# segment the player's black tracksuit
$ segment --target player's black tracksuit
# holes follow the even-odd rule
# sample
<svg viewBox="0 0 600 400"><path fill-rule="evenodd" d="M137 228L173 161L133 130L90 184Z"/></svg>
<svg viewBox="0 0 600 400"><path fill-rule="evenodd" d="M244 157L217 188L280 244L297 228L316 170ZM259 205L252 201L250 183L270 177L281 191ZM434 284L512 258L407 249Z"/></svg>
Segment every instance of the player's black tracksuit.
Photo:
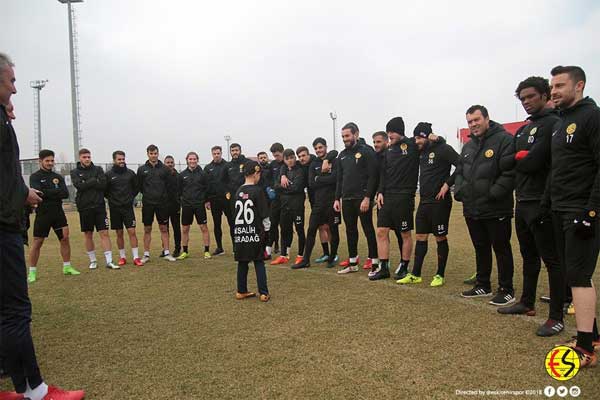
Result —
<svg viewBox="0 0 600 400"><path fill-rule="evenodd" d="M528 152L524 158L515 161L515 192L516 196L515 219L515 227L523 260L523 290L520 302L529 308L533 309L535 305L538 278L541 267L540 256L548 271L551 301L549 318L558 321L563 321L564 283L564 266L562 266L557 252L551 216L548 210L542 214L540 203L542 198L551 163L551 141L555 126L560 119L555 111L549 109L545 109L528 117L529 122L517 131L514 138L515 152L524 151Z"/></svg>
<svg viewBox="0 0 600 400"><path fill-rule="evenodd" d="M228 200L231 218L230 229L230 234L233 240L233 229L234 225L233 221L234 215L233 213L235 202L234 196L239 188L239 187L243 185L245 181L243 171L243 167L248 159L244 155L240 154L238 158L233 159L227 163L223 176L223 182L226 187L226 199Z"/></svg>
<svg viewBox="0 0 600 400"><path fill-rule="evenodd" d="M455 199L463 202L463 212L475 251L477 268L476 286L491 291L492 249L495 251L498 267L499 288L512 295L514 293L513 284L514 263L510 241L511 233L511 219L513 215L514 163L514 148L513 137L498 123L491 121L489 128L482 136L471 135L469 142L464 145L461 154L461 162L457 168L455 184Z"/></svg>
<svg viewBox="0 0 600 400"><path fill-rule="evenodd" d="M279 229L281 217L281 198L278 192L275 199L271 200L270 204L271 214L270 220L271 224L269 243L269 247L277 243L281 243ZM271 183L270 186L274 189L276 185L280 185L281 171L285 166L283 161L272 160L269 165L269 178Z"/></svg>
<svg viewBox="0 0 600 400"><path fill-rule="evenodd" d="M42 192L41 196L43 200L35 210L36 217L34 223L34 237L47 237L50 229L54 230L59 239L62 239L62 228L68 225L66 217L62 207L62 201L70 196L64 178L59 174L50 170L41 169L30 175L30 187Z"/></svg>
<svg viewBox="0 0 600 400"><path fill-rule="evenodd" d="M191 225L195 216L197 224L206 224L206 217L205 202L207 201L208 181L207 176L199 166L193 170L187 168L180 173L178 187L180 192L180 196L182 208L182 225Z"/></svg>
<svg viewBox="0 0 600 400"><path fill-rule="evenodd" d="M304 170L300 163L296 163L291 169L284 165L286 176L290 184L285 188L278 184L275 185L275 190L281 195L281 221L280 221L282 233L281 256L288 256L287 251L291 245L293 238L293 229L295 228L298 239L298 255L303 255L306 238L304 228L304 210L305 195L304 190L306 186L307 180Z"/></svg>
<svg viewBox="0 0 600 400"><path fill-rule="evenodd" d="M149 160L146 163L140 166L137 171L138 187L142 194L142 216L144 226L152 226L155 215L160 226L168 224L169 217L168 206L168 182L169 170L159 159L154 166Z"/></svg>
<svg viewBox="0 0 600 400"><path fill-rule="evenodd" d="M229 201L226 197L227 191L227 187L224 181L224 176L229 164L225 160L221 160L221 162L217 163L213 161L205 166L204 171L207 177L208 183L208 199L210 203L211 212L213 219L215 240L217 245L217 249L222 249L222 215L224 214L230 227L233 225L231 208L229 206Z"/></svg>
<svg viewBox="0 0 600 400"><path fill-rule="evenodd" d="M133 208L133 204L139 191L138 186L138 181L135 172L125 166L121 167L114 164L111 169L106 172L107 183L105 191L105 195L108 200L110 213L111 229L123 229L124 225L127 229L135 227L135 216Z"/></svg>
<svg viewBox="0 0 600 400"><path fill-rule="evenodd" d="M359 218L368 243L368 258L377 258L377 244L372 219L372 204L369 205L367 212L361 213L360 204L365 197L372 200L376 190L377 178L377 164L374 151L365 144L356 143L353 147L344 149L337 158L338 174L336 188L336 200L341 200L343 217L346 228L346 232L350 259L358 256L358 230L357 223Z"/></svg>
<svg viewBox="0 0 600 400"><path fill-rule="evenodd" d="M70 172L72 184L77 189L76 200L77 209L80 217L81 232L88 232L93 231L95 227L97 231L109 229L105 205L104 194L106 186L106 177L102 168L93 164L87 167L78 162L76 168Z"/></svg>
<svg viewBox="0 0 600 400"><path fill-rule="evenodd" d="M176 169L172 169L167 168L168 172L167 179L167 191L168 197L167 205L169 218L173 229L174 249L174 254L179 254L181 250L181 204L179 182L179 173Z"/></svg>

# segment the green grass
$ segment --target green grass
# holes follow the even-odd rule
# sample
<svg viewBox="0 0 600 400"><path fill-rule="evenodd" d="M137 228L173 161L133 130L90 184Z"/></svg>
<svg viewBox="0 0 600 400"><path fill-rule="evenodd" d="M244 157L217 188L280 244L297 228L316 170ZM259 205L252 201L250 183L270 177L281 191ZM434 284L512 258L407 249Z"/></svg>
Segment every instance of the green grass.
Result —
<svg viewBox="0 0 600 400"><path fill-rule="evenodd" d="M474 254L461 214L461 204L455 204L450 229L450 258L444 287L428 287L435 270L435 245L432 239L423 271L424 284L402 288L391 281L369 282L364 271L344 277L315 264L309 270L293 271L286 267L267 267L271 302L264 304L255 299L235 301L236 266L230 255L203 260L199 228L193 227L191 257L183 262L169 263L158 259L159 237L155 228L152 262L139 269L130 264L120 271L89 270L76 212L67 213L72 231L73 264L83 272L78 277L63 277L56 237L51 237L43 247L37 282L29 288L33 306L33 333L41 369L47 382L70 388L85 388L89 399L236 399L240 398L343 399L456 398L455 390L527 390L559 385L544 370L544 356L557 340L566 339L575 331L574 317L567 317L567 331L557 338L536 338L535 330L548 314L547 304L537 303L537 317L500 316L486 300L464 300L457 294L466 287L461 282L474 271ZM598 369L584 370L564 386L581 386L583 398L596 398L592 391L598 389ZM515 287L521 292L521 263L516 238L512 238L516 264ZM537 294L547 294L547 274L543 269ZM249 289L256 288L253 269L249 274ZM346 243L344 238L340 247L342 258L346 256ZM365 257L365 240L361 237L361 255ZM398 262L398 251L394 249L391 262ZM9 387L9 381L0 382L2 389Z"/></svg>

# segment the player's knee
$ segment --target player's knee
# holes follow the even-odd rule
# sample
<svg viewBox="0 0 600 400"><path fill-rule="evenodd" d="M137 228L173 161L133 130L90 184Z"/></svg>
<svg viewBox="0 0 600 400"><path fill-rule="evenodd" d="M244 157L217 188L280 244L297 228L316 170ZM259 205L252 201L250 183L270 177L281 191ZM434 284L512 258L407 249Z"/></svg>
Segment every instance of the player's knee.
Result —
<svg viewBox="0 0 600 400"><path fill-rule="evenodd" d="M447 240L447 236L443 235L441 236L435 236L436 241L438 242L442 242Z"/></svg>
<svg viewBox="0 0 600 400"><path fill-rule="evenodd" d="M148 234L151 233L152 229L152 226L144 226L144 233Z"/></svg>
<svg viewBox="0 0 600 400"><path fill-rule="evenodd" d="M389 229L385 228L377 228L376 233L378 239L383 239L387 238L389 233Z"/></svg>
<svg viewBox="0 0 600 400"><path fill-rule="evenodd" d="M200 227L201 232L206 233L208 232L208 228L207 224L201 224Z"/></svg>
<svg viewBox="0 0 600 400"><path fill-rule="evenodd" d="M168 228L166 224L162 225L159 225L159 229L161 233L164 233L168 231Z"/></svg>
<svg viewBox="0 0 600 400"><path fill-rule="evenodd" d="M416 240L419 241L427 241L428 239L428 235L426 234L416 234L415 237Z"/></svg>

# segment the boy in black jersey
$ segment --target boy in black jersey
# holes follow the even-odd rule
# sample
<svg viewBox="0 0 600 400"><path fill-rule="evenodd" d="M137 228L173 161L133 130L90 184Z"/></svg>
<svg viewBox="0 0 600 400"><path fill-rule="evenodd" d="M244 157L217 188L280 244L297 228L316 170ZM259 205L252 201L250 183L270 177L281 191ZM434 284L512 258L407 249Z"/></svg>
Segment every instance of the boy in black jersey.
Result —
<svg viewBox="0 0 600 400"><path fill-rule="evenodd" d="M30 258L30 265L28 275L28 282L33 284L37 279L37 266L41 248L50 231L53 230L60 242L60 251L63 261L63 274L68 275L79 275L80 273L72 267L70 261L71 249L69 239L69 230L66 217L62 207L62 200L68 198L69 194L63 177L53 171L54 163L54 152L50 150L41 150L39 154L40 169L30 176L30 187L41 192L43 201L35 210L34 235L29 254Z"/></svg>
<svg viewBox="0 0 600 400"><path fill-rule="evenodd" d="M281 226L282 234L281 255L270 264L273 265L286 264L289 260L289 253L293 237L293 229L295 228L298 239L298 254L300 261L304 252L305 239L304 224L304 204L305 198L304 189L306 186L306 178L304 170L300 164L296 162L296 153L291 149L286 149L283 153L284 160L288 184L284 187L276 183L276 188L279 192L281 196Z"/></svg>
<svg viewBox="0 0 600 400"><path fill-rule="evenodd" d="M254 263L257 279L257 283L261 301L265 302L269 301L270 297L267 285L267 279L264 259L265 245L268 239L270 227L269 208L263 188L258 185L261 174L261 168L257 162L251 160L244 163L243 170L245 180L244 184L238 189L233 198L234 224L233 234L234 242L235 260L238 261L236 299L240 300L256 296L256 293L247 291L247 276L250 261Z"/></svg>

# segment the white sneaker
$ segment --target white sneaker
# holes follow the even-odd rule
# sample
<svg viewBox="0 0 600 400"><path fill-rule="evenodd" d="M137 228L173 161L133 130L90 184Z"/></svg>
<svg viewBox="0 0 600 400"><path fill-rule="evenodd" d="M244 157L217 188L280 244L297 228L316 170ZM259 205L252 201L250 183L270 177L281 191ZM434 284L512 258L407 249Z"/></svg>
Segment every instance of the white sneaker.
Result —
<svg viewBox="0 0 600 400"><path fill-rule="evenodd" d="M120 266L116 265L112 262L106 264L106 268L111 269L118 269L116 270L120 269Z"/></svg>
<svg viewBox="0 0 600 400"><path fill-rule="evenodd" d="M341 270L337 271L338 274L347 274L351 273L358 272L359 268L358 265L354 265L356 266L349 266Z"/></svg>
<svg viewBox="0 0 600 400"><path fill-rule="evenodd" d="M150 256L144 255L142 259L141 258L142 263L146 264L146 263L150 262Z"/></svg>
<svg viewBox="0 0 600 400"><path fill-rule="evenodd" d="M374 270L369 271L368 276L369 277L376 275L381 269L381 267L379 266Z"/></svg>
<svg viewBox="0 0 600 400"><path fill-rule="evenodd" d="M164 259L170 261L170 262L174 262L178 260L170 254L163 256Z"/></svg>
<svg viewBox="0 0 600 400"><path fill-rule="evenodd" d="M89 269L96 269L97 267L97 261L91 261L89 265Z"/></svg>

